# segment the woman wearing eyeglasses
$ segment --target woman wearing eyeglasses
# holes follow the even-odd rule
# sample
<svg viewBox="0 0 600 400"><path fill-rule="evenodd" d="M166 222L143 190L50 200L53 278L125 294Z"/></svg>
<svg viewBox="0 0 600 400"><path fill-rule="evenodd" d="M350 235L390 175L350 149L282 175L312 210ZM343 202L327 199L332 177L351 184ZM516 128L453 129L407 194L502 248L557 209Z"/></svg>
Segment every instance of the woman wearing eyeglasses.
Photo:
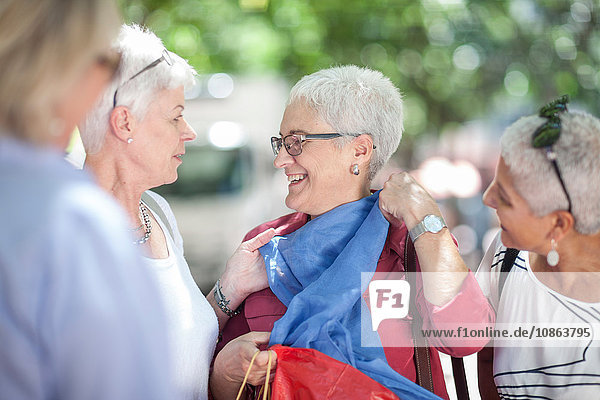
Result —
<svg viewBox="0 0 600 400"><path fill-rule="evenodd" d="M506 129L501 139L501 155L494 179L484 195L484 203L495 210L502 230L490 247L477 272L477 278L497 312L497 329L506 329L512 337L495 339L493 348L486 348L479 355L479 382L482 398L526 398L585 399L600 398L600 352L598 348L600 315L600 120L582 112L567 112L567 98L563 97L543 108L539 114L522 118Z"/></svg>
<svg viewBox="0 0 600 400"><path fill-rule="evenodd" d="M85 167L94 173L100 186L113 195L128 213L131 238L129 245L143 252L147 266L146 272L156 282L166 307L174 384L179 391L177 399L206 399L208 395L208 375L219 330L247 295L267 286L264 264L257 249L274 235L269 231L242 244L227 264L226 271L206 299L194 282L183 254L183 244L174 215L166 201L148 189L175 181L185 152L184 142L195 139L196 134L183 117L185 107L184 88L194 83L195 72L185 60L165 49L160 39L142 27L123 25L114 47L124 56L118 77L103 95L80 129L87 155ZM245 370L241 365L251 359L259 344L268 341L268 333L255 332L231 343L222 356L231 362L226 373L217 366L214 370L216 374L237 374L241 383ZM257 365L249 379L255 383L264 383L268 352L261 352L257 358ZM228 390L227 384L215 392ZM236 386L234 380L228 384Z"/></svg>
<svg viewBox="0 0 600 400"><path fill-rule="evenodd" d="M249 233L248 238L267 228L275 228L277 236L261 250L266 262L270 287L248 297L243 305L241 314L231 319L224 330L222 346L229 340L249 331L272 331L270 343L313 348L356 367L403 398L426 398L433 395L412 383L417 381L416 356L430 370L418 380L441 397L448 398L438 354L435 348L415 352L411 320L422 319L422 328L451 327L467 323L477 326L493 321L493 312L471 273L465 265L433 199L407 173L394 174L379 193L371 194L370 187L373 178L397 148L402 135L403 111L401 95L391 82L379 72L353 66L342 66L319 71L303 78L292 88L278 136L271 139L275 157L274 165L286 174L289 184L285 204L297 212L263 224ZM369 302L360 278L386 280L394 273L400 274L395 279L406 279L405 246L410 231L421 271L428 272L422 281L417 279L411 289L416 292L416 309L411 308L408 319L386 319L380 323L376 333L371 333L368 346L361 343L361 333L372 332L371 319L361 320L361 309ZM432 338L428 344L458 357L481 349L485 341L463 342L460 349L447 341ZM390 302L394 293L383 292L370 294ZM432 388L425 380L432 375Z"/></svg>
<svg viewBox="0 0 600 400"><path fill-rule="evenodd" d="M97 186L89 174L74 170L64 159L64 151L75 127L113 78L119 66L120 55L109 47L119 29L120 19L114 2L104 0L3 0L0 6L0 270L0 398L13 400L56 399L71 400L92 399L173 399L175 394L166 378L169 374L164 311L157 292L145 271L139 255L130 244L123 212L113 199Z"/></svg>

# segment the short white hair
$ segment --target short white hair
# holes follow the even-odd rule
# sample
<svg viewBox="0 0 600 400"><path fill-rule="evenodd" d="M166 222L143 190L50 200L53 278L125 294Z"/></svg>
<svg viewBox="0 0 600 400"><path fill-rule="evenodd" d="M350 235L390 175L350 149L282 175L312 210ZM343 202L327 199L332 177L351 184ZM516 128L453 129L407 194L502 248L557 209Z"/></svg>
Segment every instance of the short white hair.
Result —
<svg viewBox="0 0 600 400"><path fill-rule="evenodd" d="M80 127L80 132L85 149L88 154L97 153L103 146L106 133L109 128L109 119L112 111L115 92L118 88L116 105L127 106L136 118L143 119L149 107L158 92L164 89L172 89L182 86L186 88L195 84L195 71L186 60L171 52L169 54L173 62L171 66L164 61L129 81L131 77L162 56L165 49L163 42L151 31L135 24L122 26L118 37L113 45L114 49L120 52L122 56L120 69L117 77L108 87Z"/></svg>
<svg viewBox="0 0 600 400"><path fill-rule="evenodd" d="M552 148L556 154L556 160L564 183L571 199L572 214L575 220L575 230L582 234L594 234L600 230L600 120L589 114L581 112L559 113L561 121L561 135ZM542 216L554 211L568 209L568 201L552 164L546 157L544 149L532 148L532 134L548 119L537 116L530 116L522 118L506 129L501 139L501 154L512 175L515 187L520 196L524 198L535 215Z"/></svg>
<svg viewBox="0 0 600 400"><path fill-rule="evenodd" d="M338 143L345 144L360 134L370 134L376 147L371 158L367 179L371 180L396 150L401 140L403 129L403 108L402 95L392 82L380 72L352 65L346 65L321 70L302 78L291 90L288 105L297 102L304 102L318 113L321 119L332 127L336 132L352 136L338 139Z"/></svg>

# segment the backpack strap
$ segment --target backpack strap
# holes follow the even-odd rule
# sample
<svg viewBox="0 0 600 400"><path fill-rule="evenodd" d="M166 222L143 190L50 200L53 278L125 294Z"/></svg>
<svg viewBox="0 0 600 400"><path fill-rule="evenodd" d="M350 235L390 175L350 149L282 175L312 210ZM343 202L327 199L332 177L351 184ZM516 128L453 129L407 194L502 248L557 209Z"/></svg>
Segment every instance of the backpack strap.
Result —
<svg viewBox="0 0 600 400"><path fill-rule="evenodd" d="M499 298L501 294L508 274L511 270L518 255L520 251L514 248L507 248L505 252L501 267L501 274L500 276L498 296Z"/></svg>
<svg viewBox="0 0 600 400"><path fill-rule="evenodd" d="M148 192L143 192L141 199L155 214L163 223L166 227L172 239L175 240L172 228L164 212L158 203Z"/></svg>

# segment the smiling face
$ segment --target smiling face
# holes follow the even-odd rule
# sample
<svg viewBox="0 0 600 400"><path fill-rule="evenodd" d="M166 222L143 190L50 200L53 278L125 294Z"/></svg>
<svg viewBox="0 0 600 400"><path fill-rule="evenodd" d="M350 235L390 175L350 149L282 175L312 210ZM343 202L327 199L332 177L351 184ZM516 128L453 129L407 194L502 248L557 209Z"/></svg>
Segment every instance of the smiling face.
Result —
<svg viewBox="0 0 600 400"><path fill-rule="evenodd" d="M174 182L177 178L177 169L181 162L181 157L185 152L184 142L195 139L196 133L183 117L185 103L183 86L175 89L165 89L158 92L149 107L144 119L140 121L133 142L128 146L135 146L138 150L136 156L136 160L143 168L149 178L151 187L154 187Z"/></svg>
<svg viewBox="0 0 600 400"><path fill-rule="evenodd" d="M549 233L553 225L551 215L540 217L534 215L526 201L516 191L511 173L503 158L500 158L494 179L483 195L483 200L485 205L495 210L502 228L501 237L503 244L508 247L531 251L540 254L546 254L550 239Z"/></svg>
<svg viewBox="0 0 600 400"><path fill-rule="evenodd" d="M314 216L320 215L342 204L357 200L363 196L362 184L365 182L351 173L354 152L352 142L339 149L332 140L309 140L302 143L302 153L297 156L290 156L283 146L274 162L275 167L283 169L289 181L288 192L285 202L287 207ZM320 118L315 110L309 107L303 102L296 102L291 104L286 108L280 127L280 136L285 137L291 134L326 133L336 132L332 127Z"/></svg>

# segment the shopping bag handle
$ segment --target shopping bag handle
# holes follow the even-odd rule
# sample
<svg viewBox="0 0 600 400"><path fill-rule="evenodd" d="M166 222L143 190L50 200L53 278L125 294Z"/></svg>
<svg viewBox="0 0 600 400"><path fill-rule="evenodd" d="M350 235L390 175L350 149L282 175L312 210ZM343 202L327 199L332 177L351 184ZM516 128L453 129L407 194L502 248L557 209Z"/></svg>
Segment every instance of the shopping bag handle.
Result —
<svg viewBox="0 0 600 400"><path fill-rule="evenodd" d="M270 376L272 360L272 356L271 351L268 351L268 361L266 374L265 383L262 389L261 388L261 393L263 393L263 400L267 400L268 396L270 399L269 384ZM260 352L260 350L257 350L252 357L244 378L237 396L235 400L240 400L242 394L249 376L251 370L255 360L257 356Z"/></svg>

